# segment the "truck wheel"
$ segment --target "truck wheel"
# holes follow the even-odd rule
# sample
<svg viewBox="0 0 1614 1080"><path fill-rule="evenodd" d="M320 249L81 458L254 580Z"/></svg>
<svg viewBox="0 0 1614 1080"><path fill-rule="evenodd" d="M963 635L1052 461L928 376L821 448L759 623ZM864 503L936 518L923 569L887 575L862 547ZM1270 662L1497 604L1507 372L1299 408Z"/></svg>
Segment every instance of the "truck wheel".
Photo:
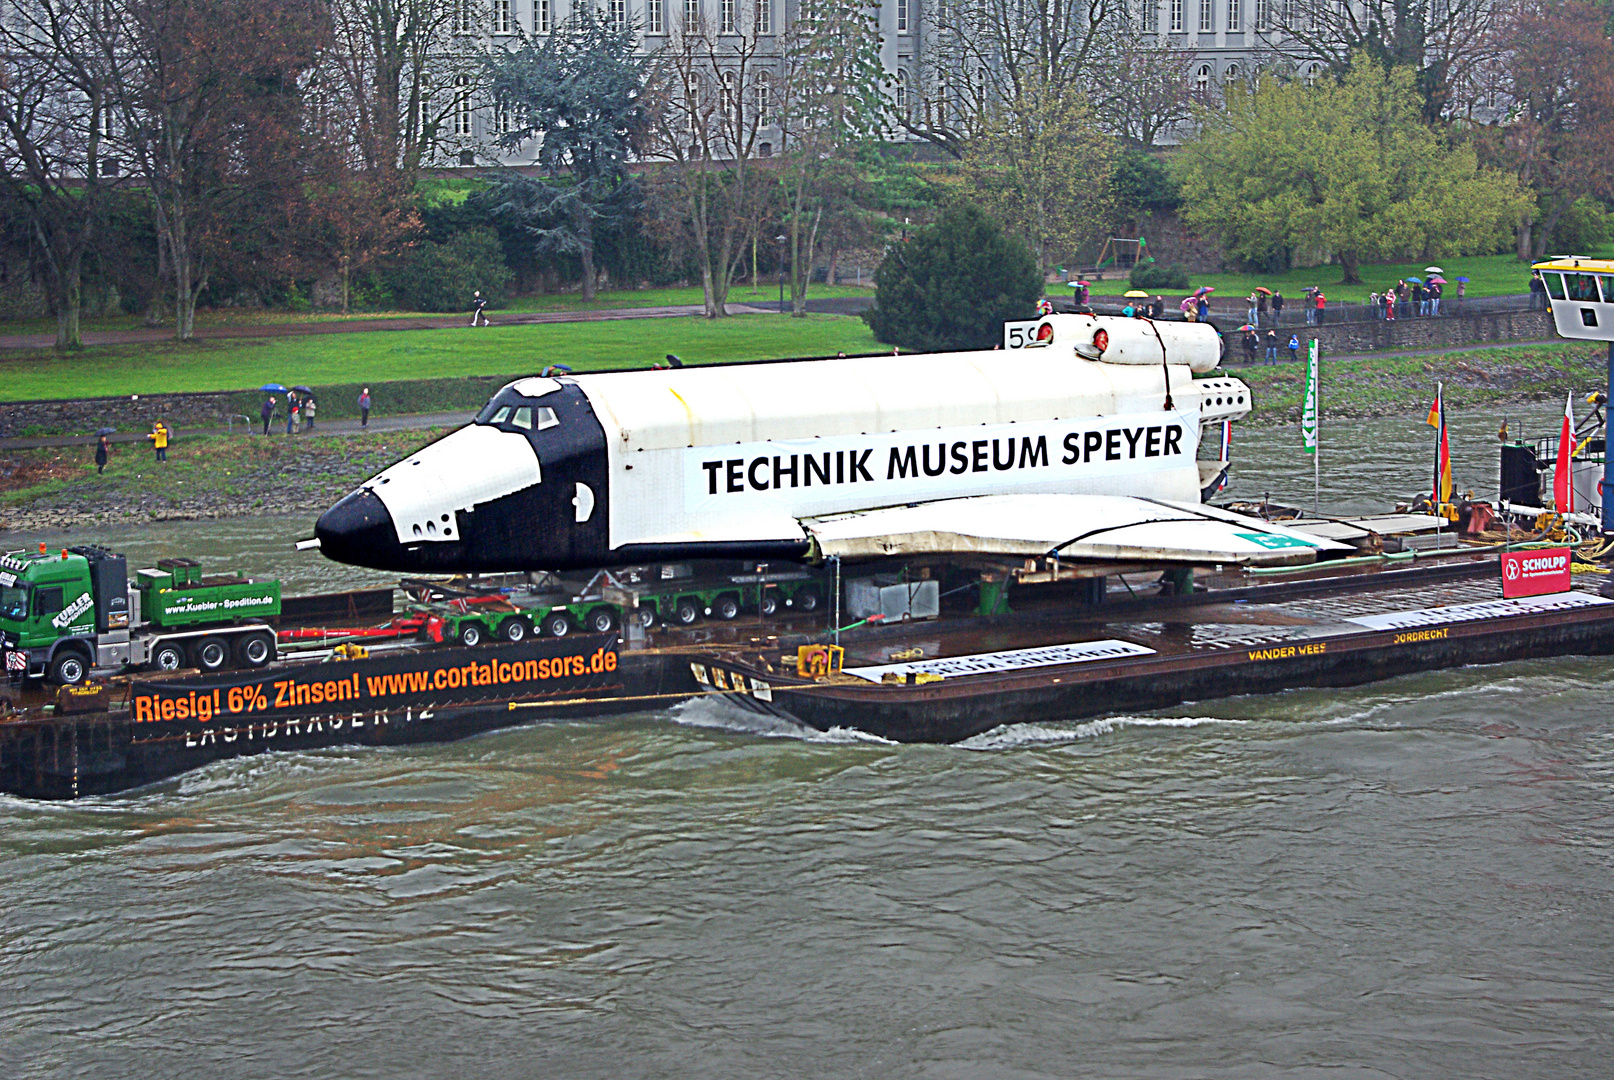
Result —
<svg viewBox="0 0 1614 1080"><path fill-rule="evenodd" d="M518 616L506 620L499 628L499 635L506 641L513 643L518 643L526 639L529 633L529 629L526 622Z"/></svg>
<svg viewBox="0 0 1614 1080"><path fill-rule="evenodd" d="M571 630L571 621L565 612L557 611L546 616L543 622L543 629L545 634L550 637L557 638L565 637Z"/></svg>
<svg viewBox="0 0 1614 1080"><path fill-rule="evenodd" d="M656 624L656 612L654 607L649 605L642 605L637 609L636 614L637 619L640 626L647 629Z"/></svg>
<svg viewBox="0 0 1614 1080"><path fill-rule="evenodd" d="M587 626L593 633L604 634L614 631L617 627L617 614L613 609L601 606L590 611L587 618Z"/></svg>
<svg viewBox="0 0 1614 1080"><path fill-rule="evenodd" d="M185 658L184 651L177 643L166 643L158 646L151 655L150 667L154 670L168 672L176 671L185 666Z"/></svg>
<svg viewBox="0 0 1614 1080"><path fill-rule="evenodd" d="M59 685L77 685L85 681L88 677L90 665L83 655L75 649L62 649L50 664L49 681Z"/></svg>
<svg viewBox="0 0 1614 1080"><path fill-rule="evenodd" d="M219 638L210 636L201 639L192 646L194 666L206 673L216 672L224 669L227 665L230 653L227 644Z"/></svg>
<svg viewBox="0 0 1614 1080"><path fill-rule="evenodd" d="M678 602L674 614L676 621L681 625L687 626L695 623L699 617L700 611L694 601L689 599L685 599Z"/></svg>
<svg viewBox="0 0 1614 1080"><path fill-rule="evenodd" d="M717 598L713 606L713 613L720 619L726 621L733 620L738 616L740 609L739 601L733 596L726 594Z"/></svg>
<svg viewBox="0 0 1614 1080"><path fill-rule="evenodd" d="M461 625L458 636L459 644L469 648L475 648L481 644L483 636L482 627L474 621L467 621Z"/></svg>
<svg viewBox="0 0 1614 1080"><path fill-rule="evenodd" d="M265 666L275 658L275 641L269 633L252 633L239 638L235 645L235 658L237 666L244 669L257 669Z"/></svg>
<svg viewBox="0 0 1614 1080"><path fill-rule="evenodd" d="M798 610L809 612L816 610L820 606L821 598L816 588L806 588L797 593L794 599L794 605Z"/></svg>
<svg viewBox="0 0 1614 1080"><path fill-rule="evenodd" d="M779 599L777 592L773 590L763 592L759 606L760 613L765 617L772 616L778 611Z"/></svg>

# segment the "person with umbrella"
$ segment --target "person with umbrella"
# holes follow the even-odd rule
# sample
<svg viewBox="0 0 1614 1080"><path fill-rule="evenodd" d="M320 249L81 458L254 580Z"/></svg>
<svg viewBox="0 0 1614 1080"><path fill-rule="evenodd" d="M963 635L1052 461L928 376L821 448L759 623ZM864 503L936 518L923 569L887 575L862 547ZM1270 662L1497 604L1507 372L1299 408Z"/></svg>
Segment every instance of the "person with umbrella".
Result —
<svg viewBox="0 0 1614 1080"><path fill-rule="evenodd" d="M276 400L272 394L267 396L263 404L260 408L260 414L264 436L269 436L271 422L276 409Z"/></svg>
<svg viewBox="0 0 1614 1080"><path fill-rule="evenodd" d="M1252 321L1258 329L1266 319L1271 291L1263 287L1257 287L1254 294L1256 298L1256 316Z"/></svg>
<svg viewBox="0 0 1614 1080"><path fill-rule="evenodd" d="M108 427L103 427L97 431L98 438L94 458L97 468L98 475L102 475L109 461L110 451L110 443L108 437L115 429Z"/></svg>
<svg viewBox="0 0 1614 1080"><path fill-rule="evenodd" d="M1197 304L1197 313L1198 321L1203 322L1208 321L1209 311L1208 293L1214 288L1203 286L1196 290Z"/></svg>
<svg viewBox="0 0 1614 1080"><path fill-rule="evenodd" d="M1256 353L1259 346L1259 340L1253 326L1246 324L1239 329L1243 332L1242 343L1246 356L1246 363L1253 364L1256 357Z"/></svg>
<svg viewBox="0 0 1614 1080"><path fill-rule="evenodd" d="M296 434L300 418L299 400L295 392L287 391L288 410L287 431L288 436Z"/></svg>

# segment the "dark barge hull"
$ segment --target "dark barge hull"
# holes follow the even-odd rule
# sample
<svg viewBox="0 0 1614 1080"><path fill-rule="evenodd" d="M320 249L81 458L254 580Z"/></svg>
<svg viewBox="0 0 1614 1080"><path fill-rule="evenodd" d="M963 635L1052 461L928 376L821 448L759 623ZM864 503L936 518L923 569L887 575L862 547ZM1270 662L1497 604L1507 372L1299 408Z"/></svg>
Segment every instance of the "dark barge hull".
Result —
<svg viewBox="0 0 1614 1080"><path fill-rule="evenodd" d="M705 659L707 667L723 671L725 684L748 689L723 695L748 709L792 719L820 730L854 729L898 742L956 742L1003 725L1170 707L1188 702L1305 688L1354 686L1412 673L1525 659L1614 653L1614 604L1490 620L1334 635L1267 646L1045 667L1010 673L971 676L915 686L810 682L714 657Z"/></svg>
<svg viewBox="0 0 1614 1080"><path fill-rule="evenodd" d="M277 751L297 751L356 746L395 746L456 741L491 731L547 720L614 715L684 698L698 690L681 656L672 660L655 653L622 652L615 672L584 690L525 696L513 707L509 697L435 704L427 701L354 713L246 718L242 721L138 723L127 713L97 713L0 723L0 791L27 798L56 800L115 793L155 783L219 760ZM498 650L478 650L476 656L498 656Z"/></svg>

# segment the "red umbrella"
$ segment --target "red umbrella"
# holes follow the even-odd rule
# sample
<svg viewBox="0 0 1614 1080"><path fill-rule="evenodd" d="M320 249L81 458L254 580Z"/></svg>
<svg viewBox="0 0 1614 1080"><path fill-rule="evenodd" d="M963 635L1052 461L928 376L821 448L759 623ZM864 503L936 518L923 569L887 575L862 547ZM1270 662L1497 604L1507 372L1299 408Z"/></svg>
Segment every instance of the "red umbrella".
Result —
<svg viewBox="0 0 1614 1080"><path fill-rule="evenodd" d="M1254 291L1265 294L1270 295L1272 294L1273 290L1263 287L1258 286Z"/></svg>

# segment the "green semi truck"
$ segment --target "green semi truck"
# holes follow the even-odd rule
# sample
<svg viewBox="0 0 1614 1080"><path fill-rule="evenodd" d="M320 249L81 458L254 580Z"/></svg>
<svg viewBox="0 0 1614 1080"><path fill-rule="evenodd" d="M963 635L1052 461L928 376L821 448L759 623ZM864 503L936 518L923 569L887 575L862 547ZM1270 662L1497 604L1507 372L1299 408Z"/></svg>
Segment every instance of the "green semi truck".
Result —
<svg viewBox="0 0 1614 1080"><path fill-rule="evenodd" d="M257 621L281 613L280 582L233 576L202 577L198 562L187 558L164 559L154 568L138 569L131 584L125 557L95 546L66 548L52 555L42 543L37 551L0 554L0 644L8 673L14 677L41 677L58 684L81 684L95 669L172 671L192 666L207 674L231 668L261 668L276 658L276 638L273 629Z"/></svg>

